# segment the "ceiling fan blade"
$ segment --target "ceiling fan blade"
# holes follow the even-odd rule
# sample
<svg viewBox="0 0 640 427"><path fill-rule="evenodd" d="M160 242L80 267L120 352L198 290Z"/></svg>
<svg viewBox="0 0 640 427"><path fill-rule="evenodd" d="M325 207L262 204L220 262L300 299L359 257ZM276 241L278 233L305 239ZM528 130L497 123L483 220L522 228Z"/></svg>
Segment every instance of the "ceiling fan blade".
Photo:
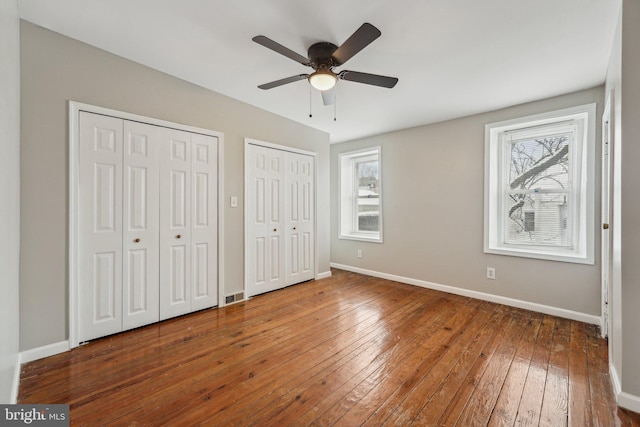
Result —
<svg viewBox="0 0 640 427"><path fill-rule="evenodd" d="M333 88L328 90L322 91L321 92L324 105L331 105L335 104L335 99L336 95L335 91L335 87Z"/></svg>
<svg viewBox="0 0 640 427"><path fill-rule="evenodd" d="M310 64L309 59L287 48L263 35L259 35L252 38L253 41L276 52L304 65L309 66Z"/></svg>
<svg viewBox="0 0 640 427"><path fill-rule="evenodd" d="M398 83L398 78L378 75L353 71L348 71L346 70L339 73L338 77L344 80L383 87L388 88L392 88Z"/></svg>
<svg viewBox="0 0 640 427"><path fill-rule="evenodd" d="M258 88L265 90L274 88L283 85L294 82L300 80L306 79L309 76L306 74L297 75L266 83L258 86Z"/></svg>
<svg viewBox="0 0 640 427"><path fill-rule="evenodd" d="M381 35L381 32L374 26L368 23L365 23L352 34L332 55L333 60L336 62L336 65L341 65L348 61L352 57L372 42Z"/></svg>

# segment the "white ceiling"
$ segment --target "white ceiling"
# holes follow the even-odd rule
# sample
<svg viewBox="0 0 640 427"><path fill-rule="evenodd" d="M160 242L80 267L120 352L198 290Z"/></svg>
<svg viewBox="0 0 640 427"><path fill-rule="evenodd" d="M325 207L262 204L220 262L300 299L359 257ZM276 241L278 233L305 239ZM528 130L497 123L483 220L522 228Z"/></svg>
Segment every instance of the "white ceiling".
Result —
<svg viewBox="0 0 640 427"><path fill-rule="evenodd" d="M310 1L302 0L18 0L20 15L23 19L228 96L329 133L333 143L394 130L455 118L592 87L603 83L621 0L335 0ZM340 45L365 21L381 29L383 35L339 68L398 77L400 81L394 89L387 89L346 81L340 81L337 90L337 121L333 121L333 107L323 106L319 92L311 93L313 117L309 118L310 92L308 83L303 80L266 91L258 89L257 85L293 75L307 73L310 69L253 42L252 36L264 35L305 56L308 46L321 40Z"/></svg>

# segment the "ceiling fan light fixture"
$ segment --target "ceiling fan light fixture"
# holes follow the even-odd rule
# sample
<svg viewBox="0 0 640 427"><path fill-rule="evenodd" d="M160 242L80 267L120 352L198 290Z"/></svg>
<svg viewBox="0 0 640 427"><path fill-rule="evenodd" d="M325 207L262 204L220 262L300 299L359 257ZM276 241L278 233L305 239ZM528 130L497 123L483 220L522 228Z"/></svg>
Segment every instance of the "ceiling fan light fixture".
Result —
<svg viewBox="0 0 640 427"><path fill-rule="evenodd" d="M324 91L332 89L336 85L337 79L335 74L329 70L318 70L311 74L308 78L309 82L314 88L320 91Z"/></svg>

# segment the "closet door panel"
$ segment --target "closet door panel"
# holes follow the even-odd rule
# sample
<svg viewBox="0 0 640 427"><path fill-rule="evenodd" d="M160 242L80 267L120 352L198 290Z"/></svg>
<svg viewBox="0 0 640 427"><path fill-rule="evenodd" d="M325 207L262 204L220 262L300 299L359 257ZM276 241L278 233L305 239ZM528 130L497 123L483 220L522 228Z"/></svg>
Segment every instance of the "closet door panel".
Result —
<svg viewBox="0 0 640 427"><path fill-rule="evenodd" d="M119 282L117 274L120 268L117 251L110 252L97 252L93 254L93 276L88 290L92 295L92 301L87 305L92 311L90 320L95 324L106 324L118 318L119 306L118 302L119 296L118 286ZM114 328L114 330L119 331L120 327Z"/></svg>
<svg viewBox="0 0 640 427"><path fill-rule="evenodd" d="M247 149L247 239L248 243L247 252L247 289L248 297L284 287L285 283L284 267L285 263L284 206L284 153L276 150L271 150L264 147L248 144Z"/></svg>
<svg viewBox="0 0 640 427"><path fill-rule="evenodd" d="M169 247L171 255L169 261L170 274L169 275L169 302L172 307L188 305L187 286L188 275L187 266L187 246L175 244ZM181 310L176 310L179 312L173 315L185 313L189 311L186 307Z"/></svg>
<svg viewBox="0 0 640 427"><path fill-rule="evenodd" d="M298 178L299 173L300 163L297 156L291 153L287 153L286 159L287 173L286 177L288 190L286 194L287 220L286 232L288 245L287 247L288 261L286 265L287 269L287 285L297 283L299 281L300 270L299 266L300 262L300 230L298 230L300 219L300 205L299 201L300 189L300 182Z"/></svg>
<svg viewBox="0 0 640 427"><path fill-rule="evenodd" d="M122 120L90 113L79 112L79 177L78 181L79 201L79 240L78 263L79 267L78 308L79 323L78 328L78 338L80 342L119 332L122 328L122 203L122 149L123 145Z"/></svg>
<svg viewBox="0 0 640 427"><path fill-rule="evenodd" d="M248 194L247 199L248 242L247 255L247 277L250 285L248 291L249 296L257 295L267 285L267 269L269 265L267 243L267 219L268 201L267 196L268 162L266 150L248 144L247 149L248 162L247 175Z"/></svg>
<svg viewBox="0 0 640 427"><path fill-rule="evenodd" d="M269 286L275 289L285 286L285 247L286 243L285 238L285 225L284 221L285 215L284 183L285 177L284 153L277 150L268 150L268 163L269 167L268 182L268 186L269 190L267 194L269 201L269 210L267 210L267 221L268 225L267 232L271 243L270 248L271 267L267 276Z"/></svg>
<svg viewBox="0 0 640 427"><path fill-rule="evenodd" d="M299 254L300 250L299 245L299 234L294 232L290 234L288 245L289 243L288 250L289 256L288 271L289 277L293 277L297 276L300 272L299 265L300 258ZM295 278L294 280L290 283L295 283Z"/></svg>
<svg viewBox="0 0 640 427"><path fill-rule="evenodd" d="M300 247L301 267L302 280L310 280L315 278L315 220L314 216L315 210L314 200L315 182L314 159L310 156L300 156L300 193L299 198L301 219L299 223L301 228L301 237L302 243Z"/></svg>
<svg viewBox="0 0 640 427"><path fill-rule="evenodd" d="M313 193L315 177L313 167L313 157L295 153L286 153L287 179L286 204L287 208L286 233L288 245L286 249L288 258L286 276L287 285L309 280L315 277L314 261L315 257L314 248L314 214L315 210Z"/></svg>
<svg viewBox="0 0 640 427"><path fill-rule="evenodd" d="M158 268L159 256L159 178L158 152L162 133L160 127L134 122L124 121L123 228L123 330L130 329L159 321L159 272Z"/></svg>
<svg viewBox="0 0 640 427"><path fill-rule="evenodd" d="M191 134L175 130L163 129L162 141L160 148L160 320L191 312L190 300L191 296L190 284L191 280L190 268L191 250L191 220L190 216L191 194Z"/></svg>
<svg viewBox="0 0 640 427"><path fill-rule="evenodd" d="M217 267L217 162L217 138L196 134L192 134L192 191L191 216L192 221L191 234L191 265L192 273L191 300L191 310L194 311L214 306L218 304L217 281L218 272Z"/></svg>
<svg viewBox="0 0 640 427"><path fill-rule="evenodd" d="M211 279L209 259L210 257L210 244L205 243L194 244L192 249L193 269L193 280L192 293L193 297L192 306L192 310L198 310L202 308L210 307L216 304L215 298L213 294L213 288L210 283ZM210 304L205 300L213 299Z"/></svg>

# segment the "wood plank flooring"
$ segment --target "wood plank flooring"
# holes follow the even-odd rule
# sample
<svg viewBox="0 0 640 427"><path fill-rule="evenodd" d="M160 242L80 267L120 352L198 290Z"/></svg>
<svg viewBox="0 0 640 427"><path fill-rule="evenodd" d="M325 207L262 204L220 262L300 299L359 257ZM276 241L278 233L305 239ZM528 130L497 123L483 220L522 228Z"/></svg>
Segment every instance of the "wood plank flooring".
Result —
<svg viewBox="0 0 640 427"><path fill-rule="evenodd" d="M607 345L594 326L555 317L333 269L333 278L304 283L219 309L208 310L94 341L72 351L23 365L19 396L19 403L70 403L72 425L271 426L447 425L472 426L534 425L549 426L640 426L640 415L616 407L608 374Z"/></svg>

